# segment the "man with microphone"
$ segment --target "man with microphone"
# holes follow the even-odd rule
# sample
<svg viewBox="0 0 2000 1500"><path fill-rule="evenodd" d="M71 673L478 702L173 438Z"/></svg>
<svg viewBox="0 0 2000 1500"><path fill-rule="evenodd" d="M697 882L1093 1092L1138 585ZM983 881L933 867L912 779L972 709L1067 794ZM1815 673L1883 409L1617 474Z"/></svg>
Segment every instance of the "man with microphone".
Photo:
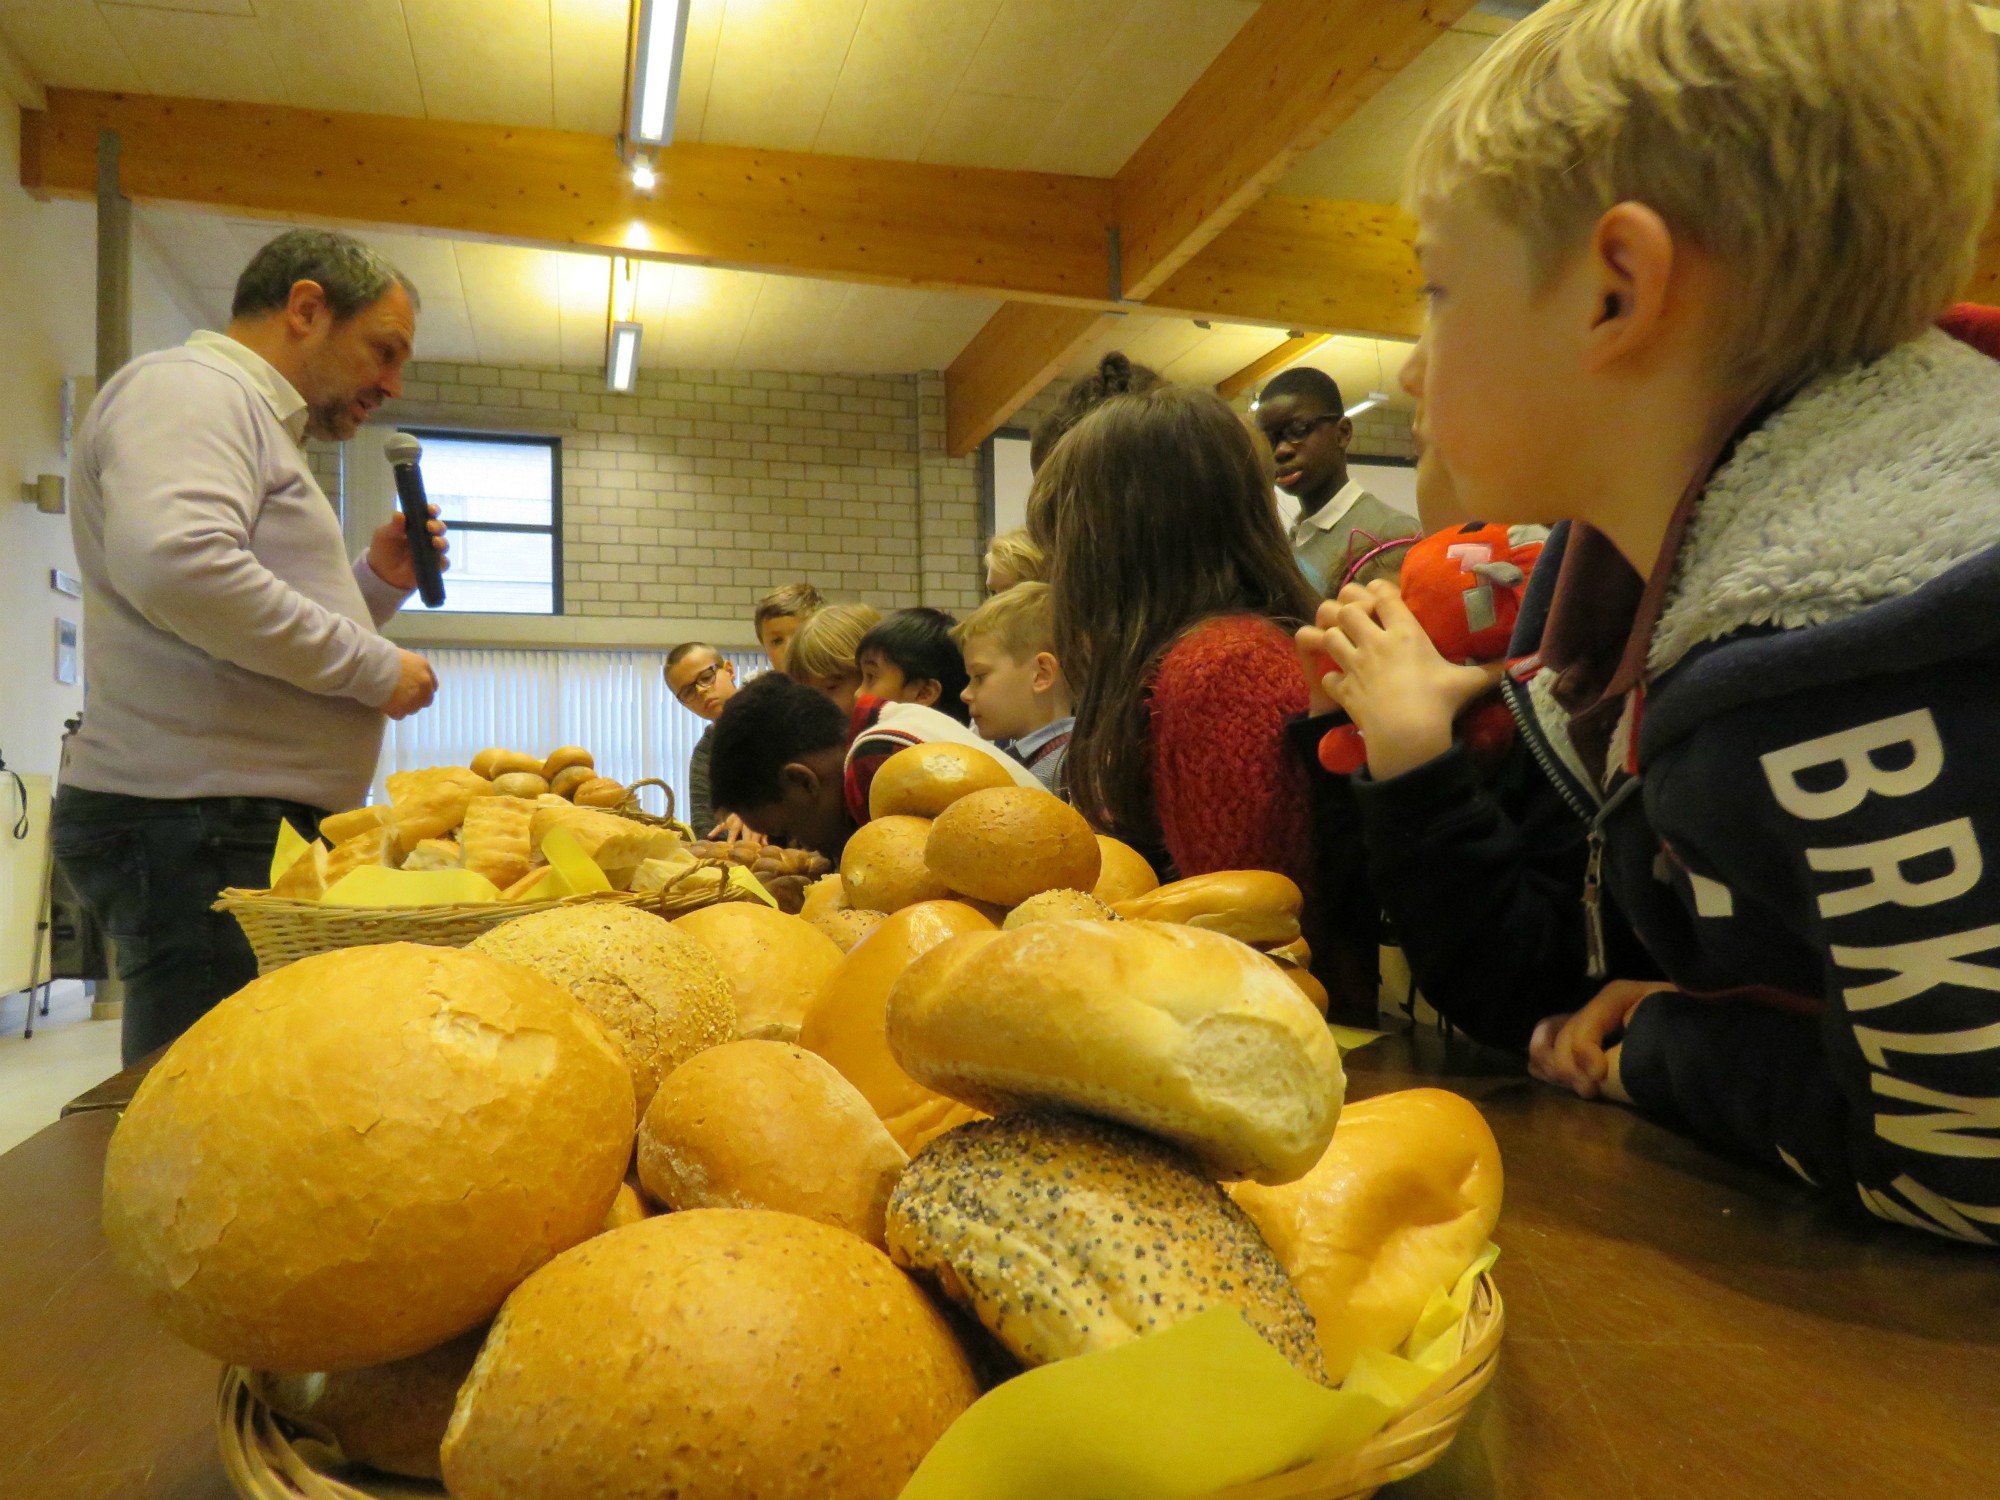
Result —
<svg viewBox="0 0 2000 1500"><path fill-rule="evenodd" d="M415 334L418 300L409 281L361 242L331 231L292 229L264 246L239 277L226 333L197 332L185 345L131 360L100 391L78 433L72 467L72 530L85 587L87 712L72 747L53 815L56 857L113 942L126 997L121 1047L127 1064L175 1038L215 1003L255 977L254 957L234 920L208 910L223 888L264 886L281 819L312 837L323 814L361 804L375 770L385 722L426 708L438 686L428 662L379 634L418 581L402 514L391 518L350 566L338 516L309 471L302 439L345 441L383 400L398 395ZM424 543L444 553L443 523L432 520Z"/></svg>

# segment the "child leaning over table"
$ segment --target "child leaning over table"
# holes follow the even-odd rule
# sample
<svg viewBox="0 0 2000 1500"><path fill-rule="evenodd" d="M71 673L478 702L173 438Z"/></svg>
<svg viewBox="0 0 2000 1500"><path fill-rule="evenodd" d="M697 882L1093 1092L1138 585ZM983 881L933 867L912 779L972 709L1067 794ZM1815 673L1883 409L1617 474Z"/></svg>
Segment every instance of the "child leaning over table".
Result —
<svg viewBox="0 0 2000 1500"><path fill-rule="evenodd" d="M1052 595L1046 582L1020 582L996 594L953 631L962 651L968 681L962 694L976 732L1020 760L1050 792L1064 796L1062 773L1065 752L1075 724L1068 685L1054 651Z"/></svg>
<svg viewBox="0 0 2000 1500"><path fill-rule="evenodd" d="M1542 1077L1673 1117L1719 1147L1746 1153L1898 1222L1980 1244L2000 1244L2000 965L2000 875L1984 868L1996 814L1993 751L2000 724L2000 365L1930 328L1967 276L1994 193L1997 88L1991 45L1959 0L1555 0L1517 27L1453 90L1412 156L1411 196L1432 315L1403 380L1418 402L1416 428L1466 517L1506 523L1573 520L1540 650L1517 696L1597 812L1603 879L1672 983L1614 982L1572 1016L1537 1031L1532 1064ZM1328 611L1336 697L1407 775L1448 749L1455 710L1486 687L1485 673L1444 663L1373 590Z"/></svg>

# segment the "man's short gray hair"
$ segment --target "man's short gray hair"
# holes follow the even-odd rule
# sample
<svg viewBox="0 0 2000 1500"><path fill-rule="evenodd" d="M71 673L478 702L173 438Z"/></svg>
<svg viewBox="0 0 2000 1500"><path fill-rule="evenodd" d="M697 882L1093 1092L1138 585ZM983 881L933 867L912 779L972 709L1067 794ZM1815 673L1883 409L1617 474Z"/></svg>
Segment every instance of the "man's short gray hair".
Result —
<svg viewBox="0 0 2000 1500"><path fill-rule="evenodd" d="M285 308L295 283L309 280L320 286L337 321L344 321L379 299L394 284L401 284L415 306L421 306L416 287L384 257L351 236L330 230L303 228L285 231L262 247L243 270L236 285L231 310L232 319L255 317Z"/></svg>

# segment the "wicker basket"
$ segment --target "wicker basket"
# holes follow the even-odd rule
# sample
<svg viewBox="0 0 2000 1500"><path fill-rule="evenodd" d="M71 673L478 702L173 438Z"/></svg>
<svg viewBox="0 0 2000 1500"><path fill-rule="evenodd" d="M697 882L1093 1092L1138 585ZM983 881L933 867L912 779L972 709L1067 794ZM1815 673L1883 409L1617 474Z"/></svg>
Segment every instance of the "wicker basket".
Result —
<svg viewBox="0 0 2000 1500"><path fill-rule="evenodd" d="M705 837L705 831L699 832L675 818L675 793L670 784L660 778L644 778L627 786L624 800L617 806L606 810L648 826L667 828L679 833L690 843ZM664 815L656 815L643 810L636 793L644 787L657 787L665 794L666 810Z"/></svg>
<svg viewBox="0 0 2000 1500"><path fill-rule="evenodd" d="M1221 1492L1210 1500L1365 1500L1381 1486L1408 1477L1435 1462L1452 1439L1471 1402L1494 1374L1504 1319L1501 1299L1489 1272L1477 1281L1465 1322L1461 1357L1434 1385L1350 1458L1307 1466ZM445 1494L438 1486L340 1465L330 1449L298 1437L253 1394L241 1369L225 1368L219 1393L218 1434L224 1469L239 1494L249 1500L426 1500Z"/></svg>
<svg viewBox="0 0 2000 1500"><path fill-rule="evenodd" d="M513 918L559 906L592 901L639 906L671 918L710 904L757 899L733 883L726 883L725 865L718 861L700 861L659 892L611 892L568 897L554 901L464 903L419 907L376 908L326 905L316 902L274 897L265 891L226 889L213 909L233 915L249 940L262 976L302 958L342 948L400 941L461 948L491 929Z"/></svg>

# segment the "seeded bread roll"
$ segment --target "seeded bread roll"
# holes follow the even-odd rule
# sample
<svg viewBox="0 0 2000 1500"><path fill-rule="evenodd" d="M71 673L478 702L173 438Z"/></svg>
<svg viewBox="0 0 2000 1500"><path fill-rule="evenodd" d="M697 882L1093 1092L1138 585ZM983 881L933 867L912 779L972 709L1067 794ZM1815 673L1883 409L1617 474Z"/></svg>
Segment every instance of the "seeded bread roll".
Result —
<svg viewBox="0 0 2000 1500"><path fill-rule="evenodd" d="M1094 833L1080 813L1046 791L1017 786L976 791L953 802L932 824L923 854L931 872L953 892L1010 908L1043 891L1060 888L1090 891L1099 878L1102 858Z"/></svg>
<svg viewBox="0 0 2000 1500"><path fill-rule="evenodd" d="M816 912L808 919L813 926L829 938L844 953L851 953L856 946L883 923L888 914L877 911L865 911L828 907Z"/></svg>
<svg viewBox="0 0 2000 1500"><path fill-rule="evenodd" d="M1221 1176L1279 1183L1301 1176L1318 1159L1334 1129L1345 1085L1338 1050L1320 1015L1272 962L1235 940L1187 927L1148 922L1050 921L996 935L973 933L929 951L912 964L887 997L886 1036L895 1059L917 1083L993 1114L1033 1103L1077 1109L1155 1132L1191 1150Z"/></svg>
<svg viewBox="0 0 2000 1500"><path fill-rule="evenodd" d="M1056 889L1029 898L1008 912L1001 923L1003 930L1012 931L1035 922L1062 920L1113 921L1120 920L1114 910L1096 896L1078 890Z"/></svg>
<svg viewBox="0 0 2000 1500"><path fill-rule="evenodd" d="M1035 1365L1122 1344L1218 1305L1235 1306L1265 1339L1310 1379L1325 1380L1311 1314L1249 1219L1186 1156L1146 1134L1078 1116L1025 1114L966 1124L936 1139L911 1161L889 1203L888 1247L896 1262L934 1280L945 1294L966 1307L1022 1362Z"/></svg>

